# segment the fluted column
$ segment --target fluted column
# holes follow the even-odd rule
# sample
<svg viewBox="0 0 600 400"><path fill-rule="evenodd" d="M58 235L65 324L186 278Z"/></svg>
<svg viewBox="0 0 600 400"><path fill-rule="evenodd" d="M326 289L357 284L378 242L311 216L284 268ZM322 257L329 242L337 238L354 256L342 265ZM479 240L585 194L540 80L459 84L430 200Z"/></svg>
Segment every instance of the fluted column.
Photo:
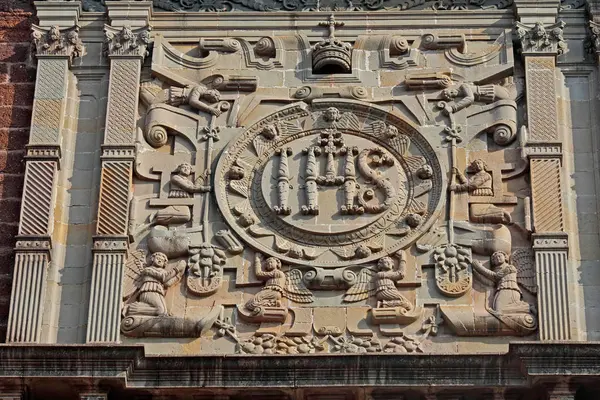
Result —
<svg viewBox="0 0 600 400"><path fill-rule="evenodd" d="M127 231L129 212L129 204L132 194L132 177L135 152L134 148L141 65L146 54L150 29L147 23L152 3L138 2L132 4L125 2L108 2L109 14L113 25L105 25L110 71L109 92L105 133L102 149L102 162L100 194L96 233L93 248L93 266L88 319L87 342L119 342L119 335L123 271L128 245ZM142 13L145 9L146 19L138 20L118 17L129 15L132 7ZM145 24L141 27L134 27L141 22Z"/></svg>
<svg viewBox="0 0 600 400"><path fill-rule="evenodd" d="M7 342L40 342L42 313L45 301L46 275L51 258L52 240L53 214L56 178L61 152L62 133L65 128L65 112L67 105L68 73L73 58L82 56L85 50L78 36L79 28L76 24L66 27L57 25L46 27L33 25L32 32L35 54L38 59L36 85L29 143L26 148L26 156L25 179L19 228L16 245L15 262L7 335ZM64 14L78 16L80 8L78 1L64 4Z"/></svg>
<svg viewBox="0 0 600 400"><path fill-rule="evenodd" d="M562 36L563 21L544 25L541 21L531 23L532 14L522 9L517 9L519 15L526 15L528 23L516 22L516 35L520 40L525 69L528 137L526 148L529 159L532 194L533 222L534 228L533 241L538 289L539 340L571 340L568 287L568 252L569 244L565 224L563 193L564 189L562 161L563 147L562 138L558 130L558 108L556 100L555 77L556 57L566 52L567 48ZM555 12L558 8L558 2L546 2L541 3L553 5ZM544 14L546 22L549 16Z"/></svg>

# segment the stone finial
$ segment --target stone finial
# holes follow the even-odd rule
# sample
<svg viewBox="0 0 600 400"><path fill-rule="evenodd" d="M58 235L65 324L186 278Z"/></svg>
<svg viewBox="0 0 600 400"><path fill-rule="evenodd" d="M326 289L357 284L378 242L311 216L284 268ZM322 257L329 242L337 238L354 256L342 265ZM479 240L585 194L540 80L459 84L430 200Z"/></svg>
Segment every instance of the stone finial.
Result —
<svg viewBox="0 0 600 400"><path fill-rule="evenodd" d="M562 20L552 25L545 27L542 22L537 22L533 25L528 25L518 22L515 23L516 34L521 46L521 52L524 54L530 53L539 54L549 54L560 55L564 54L569 50L563 36L563 29L565 24Z"/></svg>
<svg viewBox="0 0 600 400"><path fill-rule="evenodd" d="M151 27L149 26L133 30L127 26L116 28L109 25L105 25L104 29L106 41L105 43L106 47L105 50L109 56L134 57L141 57L143 58L148 55L147 47L150 42L150 35Z"/></svg>
<svg viewBox="0 0 600 400"><path fill-rule="evenodd" d="M36 25L32 25L32 41L35 48L36 56L65 56L71 59L75 57L82 57L85 53L85 49L81 40L78 35L80 27L76 25L70 28L62 30L56 25L49 28L44 28Z"/></svg>
<svg viewBox="0 0 600 400"><path fill-rule="evenodd" d="M335 17L332 13L326 22L319 22L319 26L323 26L328 28L328 33L329 39L334 39L335 37L335 30L337 27L341 27L345 25L345 23L343 22L337 21L336 22Z"/></svg>

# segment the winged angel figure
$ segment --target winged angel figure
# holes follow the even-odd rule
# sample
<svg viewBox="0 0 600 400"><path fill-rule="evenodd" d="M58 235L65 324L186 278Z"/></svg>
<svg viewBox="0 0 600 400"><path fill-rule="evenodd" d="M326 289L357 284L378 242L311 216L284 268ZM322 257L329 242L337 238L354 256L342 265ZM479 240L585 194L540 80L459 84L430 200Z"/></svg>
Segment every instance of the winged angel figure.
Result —
<svg viewBox="0 0 600 400"><path fill-rule="evenodd" d="M182 260L173 267L168 267L168 258L164 253L156 252L151 255L150 263L146 263L144 251L140 250L129 253L125 266L123 299L125 300L125 305L123 311L123 316L169 316L165 300L166 289L180 281L183 275L186 266L186 262Z"/></svg>
<svg viewBox="0 0 600 400"><path fill-rule="evenodd" d="M472 265L480 281L490 286L495 286L495 294L492 307L496 313L511 314L530 313L531 305L523 300L523 295L521 287L533 294L537 294L537 288L535 280L534 259L531 250L523 249L519 249L513 252L510 262L507 254L502 251L497 251L491 255L491 269L486 268L478 260L473 260Z"/></svg>
<svg viewBox="0 0 600 400"><path fill-rule="evenodd" d="M305 286L302 282L302 274L299 270L295 269L285 273L281 271L282 263L278 258L272 257L265 260L263 270L261 257L258 253L255 255L254 268L256 277L261 280L266 281L265 285L251 300L246 303L245 308L254 313L259 313L265 307L274 307L281 308L281 298L285 297L297 303L311 303L314 299L313 295Z"/></svg>
<svg viewBox="0 0 600 400"><path fill-rule="evenodd" d="M377 308L393 308L398 307L402 309L405 313L413 309L412 305L400 292L396 286L396 282L403 279L405 275L406 263L406 255L404 251L397 252L399 260L399 265L398 269L394 269L394 262L392 258L388 256L379 259L376 270L368 268L363 268L359 275L357 283L350 288L344 295L344 302L356 302L366 299L371 296L375 295L378 303Z"/></svg>

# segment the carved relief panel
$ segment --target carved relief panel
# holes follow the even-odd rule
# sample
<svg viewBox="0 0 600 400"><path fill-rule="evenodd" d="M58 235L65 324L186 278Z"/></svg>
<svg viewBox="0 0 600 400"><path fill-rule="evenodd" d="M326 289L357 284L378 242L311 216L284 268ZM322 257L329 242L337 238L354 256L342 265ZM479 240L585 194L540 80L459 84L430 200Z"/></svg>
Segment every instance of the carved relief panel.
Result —
<svg viewBox="0 0 600 400"><path fill-rule="evenodd" d="M130 247L126 270L122 327L123 340L162 344L160 338L185 337L177 352L279 354L331 352L420 352L453 351L461 336L516 336L535 335L537 327L536 286L531 247L530 190L526 179L527 163L522 150L527 133L517 125L518 79L514 79L510 31L485 41L470 42L462 35L427 34L419 37L382 36L358 37L355 43L340 41L349 71L320 76L316 70L287 77L284 69L302 65L311 70L310 53L317 51L319 65L327 65L327 56L308 37L292 41L284 37L201 39L198 44L170 43L157 34L150 67L142 72L139 132L129 234ZM380 65L371 72L358 71L368 53L379 54ZM325 25L331 44L340 23L331 18ZM379 88L362 83L380 80Z"/></svg>

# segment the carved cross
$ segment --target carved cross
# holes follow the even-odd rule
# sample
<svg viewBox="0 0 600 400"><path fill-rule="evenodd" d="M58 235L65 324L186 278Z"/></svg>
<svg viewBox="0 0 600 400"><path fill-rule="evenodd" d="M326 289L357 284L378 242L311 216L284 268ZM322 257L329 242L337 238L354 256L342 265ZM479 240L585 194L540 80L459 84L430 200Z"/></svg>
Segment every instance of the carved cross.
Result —
<svg viewBox="0 0 600 400"><path fill-rule="evenodd" d="M319 25L320 26L328 27L329 35L329 39L331 39L335 38L335 30L337 27L341 27L345 25L345 23L343 22L336 21L334 16L332 13L329 17L327 22L320 22Z"/></svg>
<svg viewBox="0 0 600 400"><path fill-rule="evenodd" d="M334 157L340 152L344 142L340 132L335 129L328 129L321 133L319 141L319 145L322 146L327 157L326 172L325 176L319 176L317 180L318 183L330 186L343 184L345 178L341 176L336 176L336 167Z"/></svg>
<svg viewBox="0 0 600 400"><path fill-rule="evenodd" d="M342 147L344 143L340 133L336 131L328 130L321 134L321 138L319 142L322 147L323 147L326 154L336 154L339 147Z"/></svg>

